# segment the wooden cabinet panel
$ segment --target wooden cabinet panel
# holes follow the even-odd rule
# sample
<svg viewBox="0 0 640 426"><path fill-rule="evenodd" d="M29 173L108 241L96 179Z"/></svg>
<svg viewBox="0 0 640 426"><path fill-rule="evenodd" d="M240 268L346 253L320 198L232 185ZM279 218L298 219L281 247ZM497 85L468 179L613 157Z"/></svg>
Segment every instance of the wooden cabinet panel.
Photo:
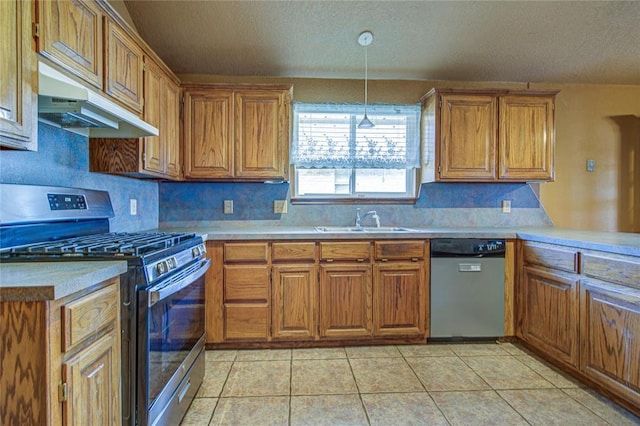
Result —
<svg viewBox="0 0 640 426"><path fill-rule="evenodd" d="M286 261L302 261L313 262L315 259L316 246L314 242L274 242L272 245L272 258L273 262Z"/></svg>
<svg viewBox="0 0 640 426"><path fill-rule="evenodd" d="M317 274L315 265L278 265L273 267L273 280L274 286L273 291L272 314L273 339L282 339L308 340L316 338L316 322L315 318L316 312Z"/></svg>
<svg viewBox="0 0 640 426"><path fill-rule="evenodd" d="M234 176L233 111L233 90L206 90L202 91L185 91L184 129L184 145L185 177L192 178L230 178Z"/></svg>
<svg viewBox="0 0 640 426"><path fill-rule="evenodd" d="M258 265L224 265L224 302L247 301L252 301L266 303L269 299L269 280L270 274L268 266Z"/></svg>
<svg viewBox="0 0 640 426"><path fill-rule="evenodd" d="M269 258L269 246L267 242L249 243L244 242L240 243L224 243L224 262L267 262Z"/></svg>
<svg viewBox="0 0 640 426"><path fill-rule="evenodd" d="M422 262L396 262L381 265L377 263L374 267L374 276L373 297L374 335L379 336L392 335L423 336L425 332L426 303L424 266Z"/></svg>
<svg viewBox="0 0 640 426"><path fill-rule="evenodd" d="M640 288L640 259L627 256L618 255L614 254L586 251L582 253L583 265L583 273L587 276L603 280L630 286Z"/></svg>
<svg viewBox="0 0 640 426"><path fill-rule="evenodd" d="M371 243L367 242L320 242L320 259L324 261L332 261L336 260L345 261L352 261L365 262L370 260Z"/></svg>
<svg viewBox="0 0 640 426"><path fill-rule="evenodd" d="M118 328L103 336L97 341L64 364L62 369L63 379L68 385L68 392L67 407L63 410L64 424L70 425L109 424L119 424L121 419L120 400L117 396L120 392L120 336Z"/></svg>
<svg viewBox="0 0 640 426"><path fill-rule="evenodd" d="M375 260L395 260L404 259L409 260L414 259L416 260L425 258L425 248L426 244L425 241L398 241L395 240L391 241L375 241Z"/></svg>
<svg viewBox="0 0 640 426"><path fill-rule="evenodd" d="M286 179L288 175L288 144L289 124L288 115L285 114L289 100L287 91L257 90L240 90L235 92L235 173L236 177Z"/></svg>
<svg viewBox="0 0 640 426"><path fill-rule="evenodd" d="M372 310L371 277L372 273L370 265L363 265L352 264L348 265L320 265L320 336L330 338L346 338L372 336Z"/></svg>
<svg viewBox="0 0 640 426"><path fill-rule="evenodd" d="M240 340L263 341L269 340L269 306L266 304L261 305L245 304L234 304L230 305L225 305L224 312L224 336L225 340Z"/></svg>
<svg viewBox="0 0 640 426"><path fill-rule="evenodd" d="M509 95L500 97L500 136L499 140L500 164L499 179L520 181L525 180L553 180L554 174L554 150L553 146L554 134L554 98L549 96L518 96Z"/></svg>
<svg viewBox="0 0 640 426"><path fill-rule="evenodd" d="M593 280L581 280L581 306L582 316L581 357L580 361L581 369L587 377L603 385L636 406L640 406L640 334L640 290Z"/></svg>
<svg viewBox="0 0 640 426"><path fill-rule="evenodd" d="M166 106L163 101L164 87L163 71L152 61L145 57L144 84L144 97L145 101L143 118L146 122L159 129L159 136L144 137L143 168L148 171L163 174L165 168L163 139L165 130L162 125L162 118L163 110Z"/></svg>
<svg viewBox="0 0 640 426"><path fill-rule="evenodd" d="M143 51L131 37L119 26L110 20L106 18L105 41L106 48L105 53L106 66L105 71L105 92L134 111L140 113L143 107L143 69L144 65L143 58Z"/></svg>
<svg viewBox="0 0 640 426"><path fill-rule="evenodd" d="M184 116L185 176L194 179L231 180L247 180L251 181L288 179L289 119L291 87L280 85L238 86L197 84L185 86L185 112Z"/></svg>
<svg viewBox="0 0 640 426"><path fill-rule="evenodd" d="M578 345L578 321L579 315L578 292L578 277L546 270L525 266L522 287L523 295L522 299L523 319L523 337L532 345L570 366L577 367L579 358Z"/></svg>
<svg viewBox="0 0 640 426"><path fill-rule="evenodd" d="M532 242L523 242L523 251L524 261L528 264L538 265L573 273L579 273L579 256L577 250L569 247L565 247L542 243Z"/></svg>
<svg viewBox="0 0 640 426"><path fill-rule="evenodd" d="M490 180L495 178L497 101L494 96L480 95L462 95L446 94L441 97L441 123L439 151L440 167L440 180Z"/></svg>
<svg viewBox="0 0 640 426"><path fill-rule="evenodd" d="M181 95L179 85L168 78L165 80L164 91L165 95L163 101L164 108L162 118L162 128L164 144L164 154L165 166L164 171L165 175L176 179L180 178L181 168L181 145L180 130L181 126L180 122L181 118Z"/></svg>
<svg viewBox="0 0 640 426"><path fill-rule="evenodd" d="M69 1L63 0L47 1L37 1L39 13L40 32L37 45L38 52L99 89L103 89L103 28L102 13L96 2L84 0L75 0Z"/></svg>
<svg viewBox="0 0 640 426"><path fill-rule="evenodd" d="M482 182L509 181L523 182L530 181L552 181L554 177L554 149L555 139L554 106L556 91L528 91L489 89L450 89L433 89L422 98L423 106L423 182L437 181Z"/></svg>
<svg viewBox="0 0 640 426"><path fill-rule="evenodd" d="M62 319L64 326L63 331L63 351L68 351L84 340L91 336L95 337L100 329L109 324L114 325L117 318L119 306L119 294L115 286L110 286L97 291L81 299L72 302L62 307Z"/></svg>
<svg viewBox="0 0 640 426"><path fill-rule="evenodd" d="M32 3L20 0L9 0L0 2L0 60L0 125L0 145L6 147L31 150L37 150L37 64L31 48Z"/></svg>

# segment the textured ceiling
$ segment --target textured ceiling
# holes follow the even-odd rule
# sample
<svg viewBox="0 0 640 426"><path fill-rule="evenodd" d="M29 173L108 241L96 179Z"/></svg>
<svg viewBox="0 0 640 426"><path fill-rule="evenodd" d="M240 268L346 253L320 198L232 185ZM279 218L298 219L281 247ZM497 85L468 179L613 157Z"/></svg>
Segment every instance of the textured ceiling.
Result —
<svg viewBox="0 0 640 426"><path fill-rule="evenodd" d="M341 78L363 78L365 49L357 44L358 33L368 29L374 33L374 40L368 51L370 79L504 81L563 83L640 84L640 1L531 2L393 1L153 1L125 0L128 11L142 37L176 73L286 77Z"/></svg>

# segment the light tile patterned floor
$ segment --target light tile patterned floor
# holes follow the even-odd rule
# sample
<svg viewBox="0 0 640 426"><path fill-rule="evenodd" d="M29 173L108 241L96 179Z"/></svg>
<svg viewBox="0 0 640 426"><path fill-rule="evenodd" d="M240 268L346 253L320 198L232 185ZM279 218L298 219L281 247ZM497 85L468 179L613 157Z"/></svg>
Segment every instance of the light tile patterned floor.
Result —
<svg viewBox="0 0 640 426"><path fill-rule="evenodd" d="M183 421L183 425L500 425L640 425L640 419L591 390L583 388L579 383L517 346L508 344L447 344L271 350L223 350L206 352L206 372L204 381Z"/></svg>

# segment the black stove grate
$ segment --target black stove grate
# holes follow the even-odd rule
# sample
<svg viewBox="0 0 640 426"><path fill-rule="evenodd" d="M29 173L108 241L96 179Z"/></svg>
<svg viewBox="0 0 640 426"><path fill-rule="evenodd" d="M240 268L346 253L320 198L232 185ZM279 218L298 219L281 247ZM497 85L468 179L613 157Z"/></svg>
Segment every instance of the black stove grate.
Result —
<svg viewBox="0 0 640 426"><path fill-rule="evenodd" d="M22 255L29 256L75 256L80 257L103 256L142 256L164 250L195 238L195 233L104 233L84 236L55 241L51 241L13 248L3 254L18 257Z"/></svg>

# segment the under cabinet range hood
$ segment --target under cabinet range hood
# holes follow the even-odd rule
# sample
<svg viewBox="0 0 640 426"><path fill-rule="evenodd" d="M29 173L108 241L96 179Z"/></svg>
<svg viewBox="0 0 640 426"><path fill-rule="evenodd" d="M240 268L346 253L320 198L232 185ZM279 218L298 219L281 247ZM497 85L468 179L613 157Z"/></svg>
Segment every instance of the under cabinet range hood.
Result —
<svg viewBox="0 0 640 426"><path fill-rule="evenodd" d="M135 138L149 136L156 136L160 133L157 128L144 121L134 114L102 95L83 86L44 63L39 62L38 115L39 121L90 137L103 138Z"/></svg>

